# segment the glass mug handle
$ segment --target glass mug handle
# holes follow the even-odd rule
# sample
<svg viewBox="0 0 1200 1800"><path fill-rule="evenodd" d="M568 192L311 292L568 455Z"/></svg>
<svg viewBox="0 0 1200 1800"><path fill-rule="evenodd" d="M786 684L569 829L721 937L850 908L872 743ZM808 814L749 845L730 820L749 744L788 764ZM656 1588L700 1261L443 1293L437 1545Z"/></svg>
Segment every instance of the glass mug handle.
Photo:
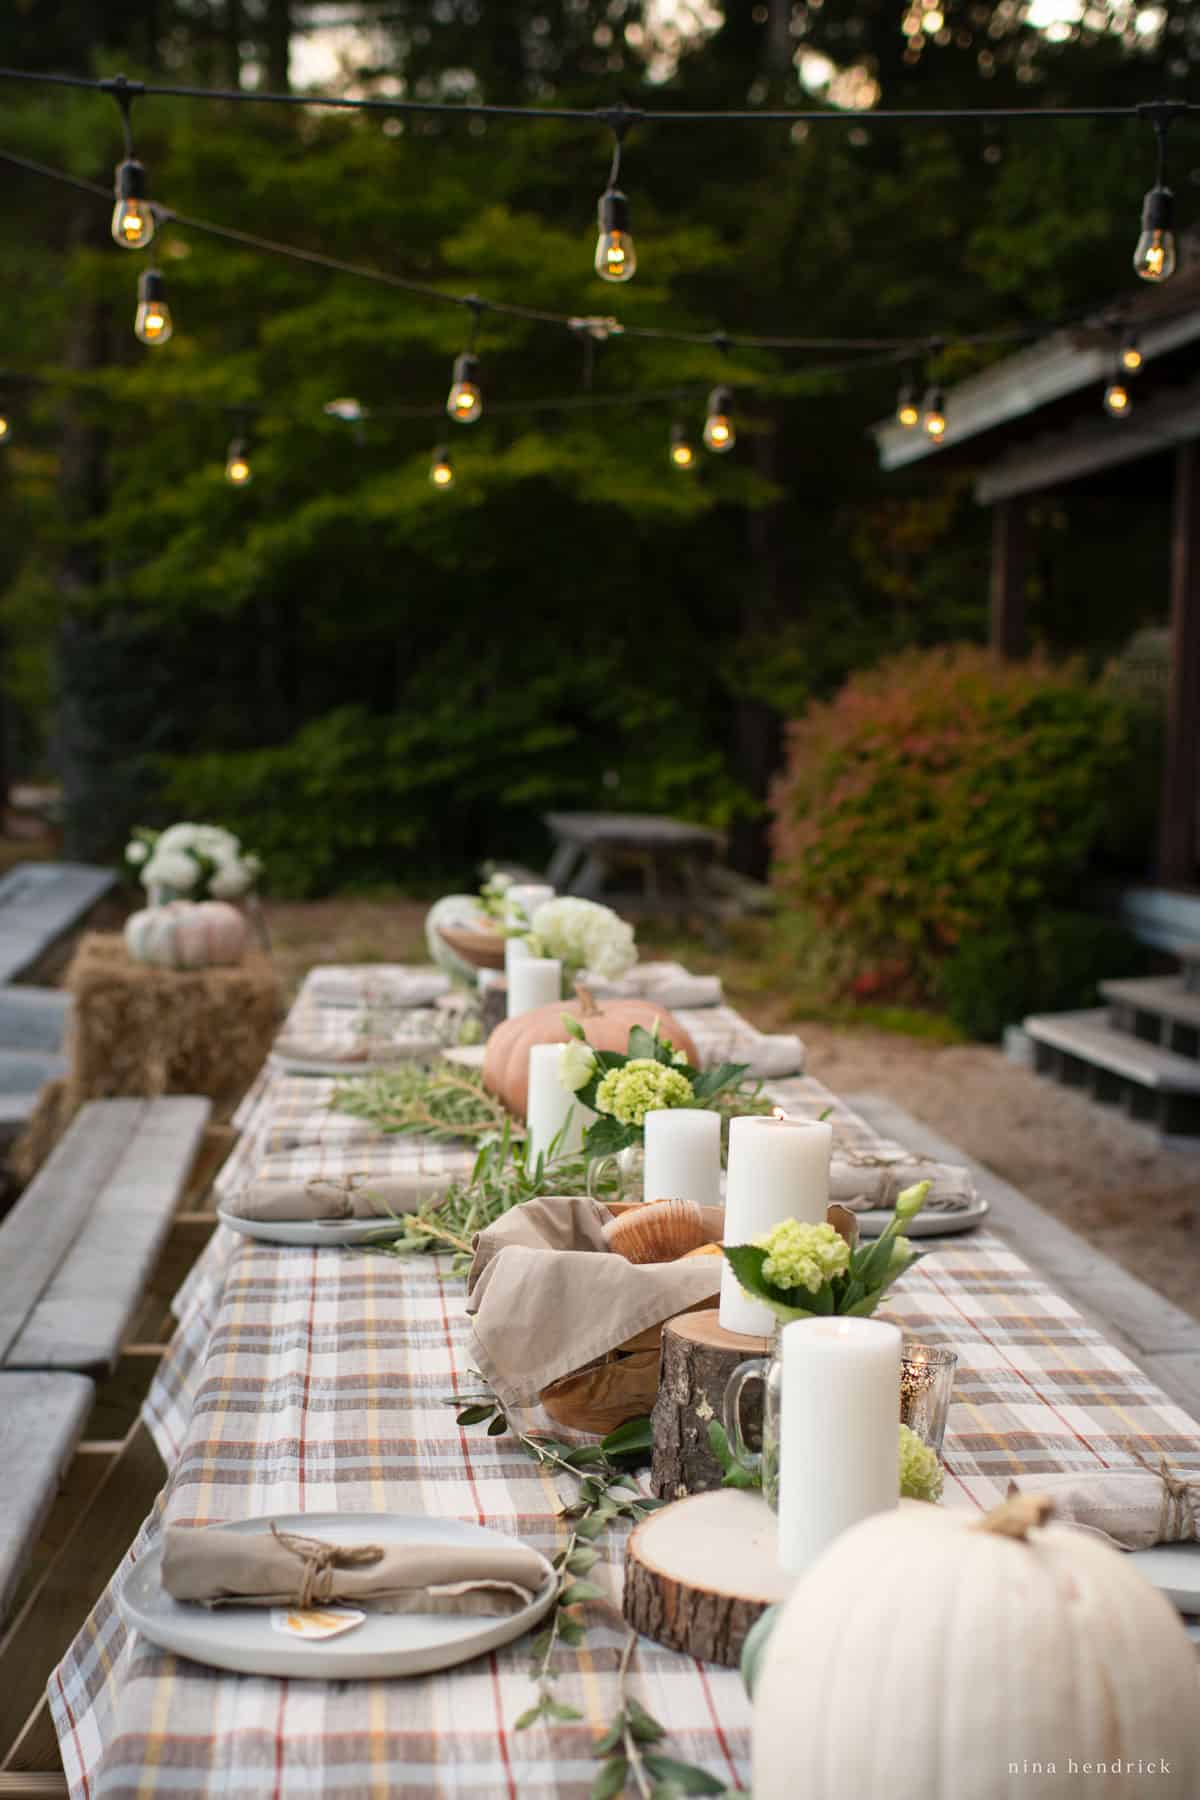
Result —
<svg viewBox="0 0 1200 1800"><path fill-rule="evenodd" d="M755 1380L765 1383L768 1359L759 1357L744 1361L736 1367L726 1387L723 1403L723 1421L729 1448L734 1460L749 1473L762 1477L763 1455L748 1448L741 1428L741 1405L743 1390L748 1382Z"/></svg>

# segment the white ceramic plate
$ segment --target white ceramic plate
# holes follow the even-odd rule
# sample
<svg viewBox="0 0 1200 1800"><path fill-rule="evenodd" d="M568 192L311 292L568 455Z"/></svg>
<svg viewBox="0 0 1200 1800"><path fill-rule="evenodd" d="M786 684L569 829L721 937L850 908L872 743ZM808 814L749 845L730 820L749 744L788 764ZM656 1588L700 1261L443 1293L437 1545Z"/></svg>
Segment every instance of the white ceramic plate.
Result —
<svg viewBox="0 0 1200 1800"><path fill-rule="evenodd" d="M209 1607L174 1601L161 1586L161 1548L154 1549L136 1565L120 1597L126 1622L157 1647L217 1668L255 1675L333 1680L421 1674L460 1663L512 1641L534 1627L553 1604L557 1578L547 1562L543 1586L530 1604L515 1614L497 1618L369 1613L363 1624L343 1636L318 1642L295 1642L273 1629L270 1607ZM429 1516L376 1513L312 1513L238 1521L218 1528L238 1532L264 1531L273 1523L284 1529L347 1544L390 1541L495 1543L512 1546L517 1540L477 1525Z"/></svg>
<svg viewBox="0 0 1200 1800"><path fill-rule="evenodd" d="M1200 1542L1163 1544L1130 1553L1131 1562L1185 1614L1200 1615Z"/></svg>
<svg viewBox="0 0 1200 1800"><path fill-rule="evenodd" d="M394 1236L398 1228L390 1218L288 1221L243 1218L218 1207L218 1219L233 1230L257 1241L295 1247L321 1247L355 1245L388 1231Z"/></svg>
<svg viewBox="0 0 1200 1800"><path fill-rule="evenodd" d="M974 1230L984 1222L990 1210L989 1203L981 1197L977 1197L973 1205L952 1211L946 1210L923 1211L905 1225L904 1234L910 1238L938 1237ZM890 1209L861 1212L857 1216L861 1236L868 1239L878 1237L894 1216Z"/></svg>

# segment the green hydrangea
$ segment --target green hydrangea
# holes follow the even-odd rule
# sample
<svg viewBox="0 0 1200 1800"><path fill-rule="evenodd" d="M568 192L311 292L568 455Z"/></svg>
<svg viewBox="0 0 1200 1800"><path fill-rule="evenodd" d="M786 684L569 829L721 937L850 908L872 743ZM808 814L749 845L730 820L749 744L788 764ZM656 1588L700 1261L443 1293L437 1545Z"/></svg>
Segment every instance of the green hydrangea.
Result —
<svg viewBox="0 0 1200 1800"><path fill-rule="evenodd" d="M783 1290L801 1287L813 1294L848 1268L851 1254L850 1246L830 1224L804 1224L795 1219L787 1219L753 1242L768 1251L762 1267L763 1280Z"/></svg>
<svg viewBox="0 0 1200 1800"><path fill-rule="evenodd" d="M635 1058L604 1076L596 1091L596 1110L614 1115L622 1124L641 1128L647 1111L687 1106L693 1101L691 1082L677 1070L657 1062L651 1058Z"/></svg>
<svg viewBox="0 0 1200 1800"><path fill-rule="evenodd" d="M943 1471L937 1454L908 1425L900 1424L899 1429L899 1477L901 1497L934 1503L941 1499L943 1490Z"/></svg>

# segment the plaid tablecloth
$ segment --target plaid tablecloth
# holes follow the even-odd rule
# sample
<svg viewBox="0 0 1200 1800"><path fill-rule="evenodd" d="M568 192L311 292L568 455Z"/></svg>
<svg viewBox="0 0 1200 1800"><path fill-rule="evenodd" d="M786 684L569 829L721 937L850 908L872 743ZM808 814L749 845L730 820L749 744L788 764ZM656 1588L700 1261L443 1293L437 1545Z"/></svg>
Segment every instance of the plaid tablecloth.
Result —
<svg viewBox="0 0 1200 1800"><path fill-rule="evenodd" d="M303 1509L424 1511L498 1526L547 1551L560 1541L555 1484L508 1439L457 1427L444 1396L472 1385L462 1287L431 1258L403 1262L345 1252L277 1249L219 1233L186 1285L180 1329L147 1402L146 1417L171 1471L160 1503L50 1683L50 1701L72 1794L92 1797L269 1796L497 1796L585 1800L595 1770L589 1749L614 1707L616 1665L625 1636L615 1605L591 1602L585 1647L562 1651L561 1697L581 1709L583 1722L514 1732L514 1721L531 1699L526 1650L519 1643L465 1668L415 1680L337 1684L228 1677L156 1652L122 1626L117 1597L131 1565L157 1537L163 1519L192 1524ZM1200 1468L1200 1428L1000 1242L985 1234L942 1243L894 1291L888 1313L925 1341L951 1346L961 1359L946 1445L948 1503L984 1507L1002 1497L1010 1475L1101 1468L1164 1452L1182 1468ZM738 1675L640 1642L633 1664L633 1690L670 1731L673 1752L727 1781L747 1781L749 1710ZM797 1079L778 1085L779 1101L797 1114L830 1108L841 1143L877 1142L867 1126L814 1081ZM619 1591L621 1542L614 1532L600 1539L613 1599ZM264 1083L248 1125L258 1128L275 1084Z"/></svg>

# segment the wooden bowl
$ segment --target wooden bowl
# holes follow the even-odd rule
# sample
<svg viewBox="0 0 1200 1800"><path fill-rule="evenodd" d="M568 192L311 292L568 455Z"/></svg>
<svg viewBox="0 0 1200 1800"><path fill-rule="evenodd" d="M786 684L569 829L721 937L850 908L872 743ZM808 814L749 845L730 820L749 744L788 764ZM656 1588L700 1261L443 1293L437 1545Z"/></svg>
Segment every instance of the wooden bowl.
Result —
<svg viewBox="0 0 1200 1800"><path fill-rule="evenodd" d="M477 968L501 970L505 967L505 936L497 930L477 930L469 928L440 925L438 931L445 943L459 956Z"/></svg>

